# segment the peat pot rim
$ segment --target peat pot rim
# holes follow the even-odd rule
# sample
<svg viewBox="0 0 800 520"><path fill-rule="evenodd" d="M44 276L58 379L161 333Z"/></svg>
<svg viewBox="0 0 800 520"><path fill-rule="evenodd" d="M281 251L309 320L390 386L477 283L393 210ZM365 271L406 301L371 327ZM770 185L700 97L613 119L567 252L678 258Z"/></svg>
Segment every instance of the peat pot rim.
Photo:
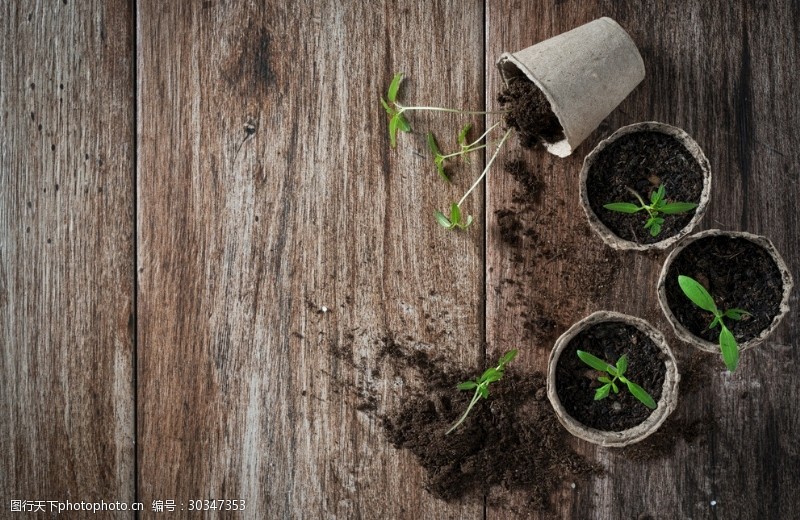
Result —
<svg viewBox="0 0 800 520"><path fill-rule="evenodd" d="M557 339L548 361L547 395L560 423L573 435L584 440L606 447L621 447L641 441L656 431L677 406L680 376L675 358L662 333L656 329L646 321L640 318L612 311L597 311L574 324ZM665 355L666 372L661 395L656 408L643 422L629 429L620 431L606 431L592 428L574 419L564 408L556 391L556 366L561 354L577 334L587 328L602 322L619 322L632 325L647 335Z"/></svg>
<svg viewBox="0 0 800 520"><path fill-rule="evenodd" d="M658 281L657 289L658 301L663 312L678 338L706 352L720 353L720 345L709 341L695 335L679 322L668 305L666 290L666 284L667 274L674 259L687 247L696 241L715 236L722 236L745 239L766 250L775 263L781 275L783 287L783 292L778 312L768 327L753 338L738 345L740 352L754 347L763 342L778 326L790 309L789 301L793 284L793 279L787 265L771 241L766 237L742 231L725 231L717 229L712 229L697 233L688 238L668 255L663 265Z"/></svg>
<svg viewBox="0 0 800 520"><path fill-rule="evenodd" d="M579 183L580 203L592 229L603 241L607 245L617 250L632 250L636 251L659 250L667 249L682 239L694 229L703 217L705 213L710 200L711 184L711 170L709 161L700 147L694 139L682 129L668 124L654 121L647 121L624 126L602 141L586 156L581 170ZM703 185L698 205L692 218L687 225L675 235L651 244L642 244L621 238L608 228L592 209L589 201L587 183L589 171L601 152L620 137L643 131L652 131L668 135L678 140L695 159L700 167L703 175Z"/></svg>

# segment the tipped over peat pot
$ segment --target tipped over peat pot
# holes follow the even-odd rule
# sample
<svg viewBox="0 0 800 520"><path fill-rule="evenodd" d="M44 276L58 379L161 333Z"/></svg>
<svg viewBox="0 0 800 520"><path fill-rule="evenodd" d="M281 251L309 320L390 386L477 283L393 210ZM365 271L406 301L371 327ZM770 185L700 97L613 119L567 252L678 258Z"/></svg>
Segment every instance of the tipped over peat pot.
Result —
<svg viewBox="0 0 800 520"><path fill-rule="evenodd" d="M545 133L538 132L544 139L544 146L550 153L565 158L611 113L645 77L644 63L633 40L613 19L603 17L514 53L503 53L497 64L506 86L521 79L531 82L544 94L563 131L549 136ZM525 128L518 128L524 141Z"/></svg>
<svg viewBox="0 0 800 520"><path fill-rule="evenodd" d="M786 264L771 242L767 238L745 232L708 230L689 237L667 257L661 271L657 289L660 306L679 338L705 351L719 353L719 328L708 329L712 315L694 305L683 293L678 283L678 275L690 276L706 288L720 309L741 308L752 315L739 321L724 320L736 339L740 351L753 347L765 340L775 329L789 310L789 300L793 282Z"/></svg>
<svg viewBox="0 0 800 520"><path fill-rule="evenodd" d="M547 386L547 394L561 424L574 436L602 446L622 447L642 440L656 431L677 405L679 376L676 361L662 334L642 319L610 311L598 311L573 325L557 340L549 358ZM613 393L601 400L594 400L598 372L583 363L577 356L577 350L585 351L613 364L624 354L628 359L628 367L625 376L645 389L658 404L652 411L635 398L623 384L619 384L619 393Z"/></svg>
<svg viewBox="0 0 800 520"><path fill-rule="evenodd" d="M688 234L702 219L709 202L711 183L710 163L699 146L685 131L670 125L656 122L643 122L623 127L598 144L585 159L580 176L580 201L591 227L608 246L620 250L633 250L666 249ZM646 203L650 203L650 197L663 184L666 201L696 203L696 209L681 214L663 215L664 221L659 235L655 237L644 227L648 214L644 211L630 214L616 212L605 208L606 204L621 202L640 204L633 192L637 193Z"/></svg>

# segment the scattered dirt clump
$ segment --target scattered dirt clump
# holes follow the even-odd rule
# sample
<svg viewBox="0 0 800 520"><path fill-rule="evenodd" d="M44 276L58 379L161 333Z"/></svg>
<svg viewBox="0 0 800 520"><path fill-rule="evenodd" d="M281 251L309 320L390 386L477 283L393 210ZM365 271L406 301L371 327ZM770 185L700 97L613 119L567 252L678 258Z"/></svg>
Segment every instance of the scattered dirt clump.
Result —
<svg viewBox="0 0 800 520"><path fill-rule="evenodd" d="M489 400L480 400L463 424L449 435L444 434L466 409L472 393L456 391L455 384L473 377L481 371L462 372L440 368L423 352L412 352L392 340L381 355L391 357L394 364L409 364L409 368L421 375L422 386L412 391L399 409L390 412L382 419L387 437L396 448L411 450L427 473L427 488L434 496L448 501L469 497L480 499L488 492L499 494L521 490L530 501L529 507L540 510L547 510L551 493L566 482L572 482L600 472L600 468L576 453L568 444L569 437L558 422L546 397L546 384L543 374L521 375L510 364L504 378L492 385Z"/></svg>

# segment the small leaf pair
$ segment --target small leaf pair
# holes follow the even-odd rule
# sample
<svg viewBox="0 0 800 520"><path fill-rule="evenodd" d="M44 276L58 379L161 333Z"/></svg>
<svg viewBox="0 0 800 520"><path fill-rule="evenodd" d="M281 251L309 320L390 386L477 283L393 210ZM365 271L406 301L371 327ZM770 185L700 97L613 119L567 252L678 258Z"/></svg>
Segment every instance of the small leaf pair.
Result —
<svg viewBox="0 0 800 520"><path fill-rule="evenodd" d="M661 215L671 215L685 213L698 207L696 203L678 202L666 202L665 195L665 188L662 183L659 188L651 193L650 200L650 204L646 204L639 194L635 190L628 189L640 202L639 206L632 203L618 202L606 204L603 207L608 210L621 213L632 214L643 210L647 212L648 218L643 228L650 230L651 236L655 237L660 234L665 220Z"/></svg>
<svg viewBox="0 0 800 520"><path fill-rule="evenodd" d="M381 96L381 103L386 112L389 117L389 134L391 147L395 149L397 142L397 135L398 131L407 132L411 132L411 126L403 114L405 108L398 105L396 101L399 90L403 77L403 73L397 73L394 77L388 89L386 99Z"/></svg>
<svg viewBox="0 0 800 520"><path fill-rule="evenodd" d="M434 134L429 132L427 135L427 141L428 147L434 157L434 164L439 175L444 180L449 183L450 179L445 170L445 163L449 160L460 156L465 162L469 163L468 154L479 149L485 148L485 145L478 145L479 140L475 143L467 143L467 136L473 125L468 123L462 128L457 137L457 142L460 147L460 151L448 154L444 154L439 147L438 142Z"/></svg>
<svg viewBox="0 0 800 520"><path fill-rule="evenodd" d="M701 309L712 313L714 317L707 329L712 329L718 326L720 327L719 343L723 361L730 372L734 372L738 366L739 356L739 348L734 336L724 323L723 318L739 321L745 317L750 317L750 313L742 309L734 308L721 311L716 304L713 298L704 286L691 277L681 275L677 278L679 286L688 299Z"/></svg>
<svg viewBox="0 0 800 520"><path fill-rule="evenodd" d="M626 385L631 394L638 400L647 407L651 409L656 409L657 405L653 398L642 387L625 377L625 373L628 367L628 357L624 355L619 358L616 365L612 365L593 355L584 351L578 350L577 355L585 364L606 375L598 377L598 382L605 383L595 391L594 400L600 400L609 396L612 389L616 395L619 391L617 381Z"/></svg>
<svg viewBox="0 0 800 520"><path fill-rule="evenodd" d="M445 434L450 433L462 424L474 406L481 397L485 399L489 397L489 385L492 383L502 379L506 365L515 359L519 351L515 349L505 353L498 361L497 366L488 368L480 377L475 380L467 381L457 384L457 389L462 390L475 390L472 399L463 415L459 419Z"/></svg>
<svg viewBox="0 0 800 520"><path fill-rule="evenodd" d="M435 218L440 225L448 229L466 229L473 223L473 216L468 215L465 222L462 222L462 216L460 208L457 203L452 203L450 209L450 216L448 217L441 211L435 211Z"/></svg>

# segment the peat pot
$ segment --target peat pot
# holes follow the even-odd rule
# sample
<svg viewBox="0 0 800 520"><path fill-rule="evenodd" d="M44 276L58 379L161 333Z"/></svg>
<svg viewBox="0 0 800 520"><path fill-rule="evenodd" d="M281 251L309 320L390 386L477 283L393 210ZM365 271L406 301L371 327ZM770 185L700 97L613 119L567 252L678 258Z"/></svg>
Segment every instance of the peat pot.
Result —
<svg viewBox="0 0 800 520"><path fill-rule="evenodd" d="M793 282L788 267L768 238L744 232L709 230L691 236L669 254L662 268L657 287L659 303L668 320L679 338L704 351L719 353L719 327L708 328L713 315L696 306L684 295L678 284L678 275L690 276L705 287L719 309L741 308L751 315L738 321L725 319L725 324L733 334L741 351L751 348L762 342L772 333L789 310L789 300Z"/></svg>
<svg viewBox="0 0 800 520"><path fill-rule="evenodd" d="M606 16L541 42L517 52L502 54L497 64L505 83L514 78L525 77L536 85L546 97L563 130L563 140L543 144L549 152L560 157L566 157L612 112L645 77L644 63L633 40L618 23Z"/></svg>
<svg viewBox="0 0 800 520"><path fill-rule="evenodd" d="M681 129L659 122L642 122L623 127L598 144L585 159L580 176L580 202L594 232L609 246L618 250L661 250L670 247L691 231L699 222L705 213L709 200L711 185L710 163L697 143ZM642 210L632 214L606 209L606 204L625 203L642 207L642 202L649 205L661 186L663 186L664 202L674 207L676 202L697 204L694 209L675 214L657 214L663 221L657 236L653 235L654 228L649 227L648 211Z"/></svg>
<svg viewBox="0 0 800 520"><path fill-rule="evenodd" d="M675 359L662 334L642 319L610 311L598 311L576 323L558 338L550 355L548 366L547 394L561 424L574 436L602 446L621 447L640 441L656 431L677 406L679 375ZM624 354L629 362L624 376L642 387L656 402L656 408L651 410L634 397L625 385L618 381L619 393L611 392L605 399L595 400L595 392L603 384L597 380L601 373L585 364L578 357L577 350L585 351L613 365Z"/></svg>

